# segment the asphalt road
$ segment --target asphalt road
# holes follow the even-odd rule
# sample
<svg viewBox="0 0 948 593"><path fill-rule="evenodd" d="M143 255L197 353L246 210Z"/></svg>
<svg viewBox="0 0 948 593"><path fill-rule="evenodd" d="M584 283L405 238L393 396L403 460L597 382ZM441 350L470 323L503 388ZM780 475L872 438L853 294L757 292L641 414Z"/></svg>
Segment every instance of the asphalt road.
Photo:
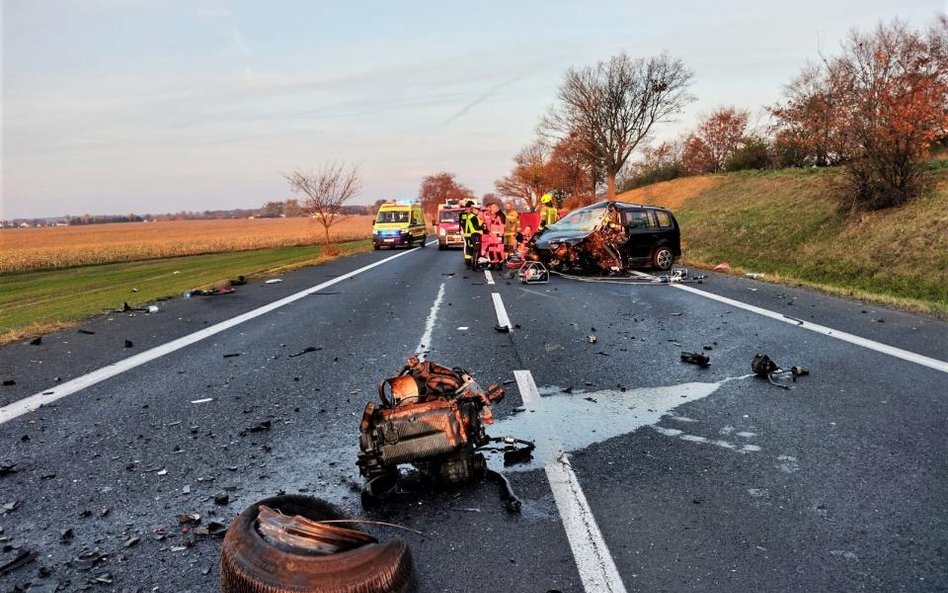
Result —
<svg viewBox="0 0 948 593"><path fill-rule="evenodd" d="M802 327L669 286L584 283L554 277L548 285L524 285L510 277L465 271L458 253L429 248L411 251L344 280L343 275L396 254L368 253L283 276L280 284L248 284L233 295L164 301L158 314L115 314L91 320L81 328L46 336L40 345L13 344L0 348L0 379L17 381L0 389L0 466L15 464L0 480L0 565L31 549L38 558L0 577L0 592L58 582L60 591L217 591L220 541L183 532L177 516L189 512L225 524L248 504L279 491L308 493L335 502L353 514L404 525L427 535L375 528L381 538L404 537L417 561L418 591L723 591L948 591L948 375L946 371L807 329L811 322L941 361L948 360L948 325L938 321L793 288L715 275L693 288L800 319ZM507 398L495 407L497 437L509 433L538 442L534 463L507 472L525 504L521 515L507 514L492 483L425 493L413 500L362 510L355 462L359 415L379 380L394 375L421 343L428 323L428 359L469 369L482 384L507 382ZM812 371L786 391L747 374L757 352ZM3 417L35 393L60 393L73 380L116 363L109 376L28 414ZM135 366L121 362L188 335L190 343ZM336 283L261 315L247 313L325 282ZM678 361L680 350L704 351L713 361L707 370ZM514 328L509 334L496 332L498 299ZM227 329L214 326L245 313L248 319Z"/></svg>

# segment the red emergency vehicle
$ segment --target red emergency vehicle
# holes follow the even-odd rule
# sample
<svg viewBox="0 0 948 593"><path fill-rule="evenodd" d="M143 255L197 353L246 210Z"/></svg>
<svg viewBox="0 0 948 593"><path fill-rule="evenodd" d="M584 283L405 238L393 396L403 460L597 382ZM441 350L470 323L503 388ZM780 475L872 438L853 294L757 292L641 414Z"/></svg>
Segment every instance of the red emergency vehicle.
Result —
<svg viewBox="0 0 948 593"><path fill-rule="evenodd" d="M468 200L448 200L444 203L438 205L436 224L437 235L440 251L452 247L463 248L464 240L461 229L459 225L459 216L465 210L464 205ZM481 201L476 198L469 199L479 206Z"/></svg>

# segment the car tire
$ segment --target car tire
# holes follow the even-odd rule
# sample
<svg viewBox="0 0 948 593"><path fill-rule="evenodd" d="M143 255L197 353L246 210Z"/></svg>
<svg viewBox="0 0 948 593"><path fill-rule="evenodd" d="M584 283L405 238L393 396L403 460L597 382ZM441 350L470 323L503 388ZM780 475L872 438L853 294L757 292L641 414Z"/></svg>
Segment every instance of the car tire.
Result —
<svg viewBox="0 0 948 593"><path fill-rule="evenodd" d="M337 507L318 499L296 495L283 495L263 500L251 506L234 519L228 528L222 547L220 567L222 593L407 593L414 585L414 568L410 553L403 540L397 539L385 544L368 544L348 551L327 555L316 555L309 551L275 546L262 537L255 526L259 505L264 505L287 514L297 514L313 520L340 519L347 518Z"/></svg>
<svg viewBox="0 0 948 593"><path fill-rule="evenodd" d="M419 245L423 248L425 248L427 244L427 236L426 234L422 236L421 245Z"/></svg>
<svg viewBox="0 0 948 593"><path fill-rule="evenodd" d="M652 255L652 266L656 269L666 271L670 269L674 261L674 254L668 246L662 245L655 249Z"/></svg>
<svg viewBox="0 0 948 593"><path fill-rule="evenodd" d="M376 251L380 250L381 248L380 244L376 243L373 243L373 249Z"/></svg>

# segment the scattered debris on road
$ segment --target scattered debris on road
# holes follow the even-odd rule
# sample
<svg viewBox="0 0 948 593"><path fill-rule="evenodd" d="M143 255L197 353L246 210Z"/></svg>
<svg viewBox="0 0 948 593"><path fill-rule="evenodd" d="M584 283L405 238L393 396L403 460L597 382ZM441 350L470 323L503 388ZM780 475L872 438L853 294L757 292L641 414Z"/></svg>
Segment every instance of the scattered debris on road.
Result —
<svg viewBox="0 0 948 593"><path fill-rule="evenodd" d="M229 284L231 287L244 285L247 283L244 275L238 275L237 277L230 279Z"/></svg>
<svg viewBox="0 0 948 593"><path fill-rule="evenodd" d="M699 353L682 351L680 355L681 362L684 362L697 365L706 368L710 365L710 357L706 355Z"/></svg>
<svg viewBox="0 0 948 593"><path fill-rule="evenodd" d="M30 340L29 344L34 346L38 346L42 344L42 336L38 336L31 340Z"/></svg>
<svg viewBox="0 0 948 593"><path fill-rule="evenodd" d="M545 284L549 282L549 272L545 266L540 262L536 261L531 261L526 263L519 269L518 276L519 280L525 284Z"/></svg>
<svg viewBox="0 0 948 593"><path fill-rule="evenodd" d="M307 346L300 351L289 355L289 358L297 357L305 354L322 350L321 346L318 347L314 346Z"/></svg>
<svg viewBox="0 0 948 593"><path fill-rule="evenodd" d="M130 340L129 339L125 339L124 344L124 348L128 349L134 347L134 343Z"/></svg>
<svg viewBox="0 0 948 593"><path fill-rule="evenodd" d="M713 267L711 271L722 272L730 272L731 268L728 262L725 261Z"/></svg>
<svg viewBox="0 0 948 593"><path fill-rule="evenodd" d="M210 397L206 398L203 398L195 400L191 400L191 402L189 403L195 404L199 404L206 403L210 402L214 400L214 398Z"/></svg>
<svg viewBox="0 0 948 593"><path fill-rule="evenodd" d="M283 279L279 278L272 278L274 279L269 279L265 281L265 284L272 284L281 283Z"/></svg>
<svg viewBox="0 0 948 593"><path fill-rule="evenodd" d="M789 369L783 369L767 356L759 353L752 360L751 367L754 374L761 378L766 378L771 384L780 388L788 390L793 387L780 381L788 377L790 377L794 383L798 377L809 375L809 371L800 366L794 366Z"/></svg>
<svg viewBox="0 0 948 593"><path fill-rule="evenodd" d="M267 431L271 429L271 420L264 420L249 428L242 430L239 434L242 436L246 434L263 432Z"/></svg>
<svg viewBox="0 0 948 593"><path fill-rule="evenodd" d="M186 295L191 296L216 296L233 294L237 292L235 288L218 288L217 287L210 289L197 289L189 291Z"/></svg>
<svg viewBox="0 0 948 593"><path fill-rule="evenodd" d="M24 566L36 559L37 553L28 549L23 549L10 561L0 566L0 575L7 574Z"/></svg>

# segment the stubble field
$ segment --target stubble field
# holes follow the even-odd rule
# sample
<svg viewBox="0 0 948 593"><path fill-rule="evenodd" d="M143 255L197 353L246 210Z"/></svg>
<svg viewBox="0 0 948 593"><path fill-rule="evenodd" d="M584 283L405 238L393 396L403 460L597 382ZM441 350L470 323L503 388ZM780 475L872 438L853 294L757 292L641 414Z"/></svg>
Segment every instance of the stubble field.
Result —
<svg viewBox="0 0 948 593"><path fill-rule="evenodd" d="M166 221L147 223L119 223L48 228L0 229L0 273L20 272L193 255L286 247L318 245L323 242L323 226L309 217L283 219L255 219L180 221ZM336 242L369 238L373 216L350 216L332 227L331 233Z"/></svg>

